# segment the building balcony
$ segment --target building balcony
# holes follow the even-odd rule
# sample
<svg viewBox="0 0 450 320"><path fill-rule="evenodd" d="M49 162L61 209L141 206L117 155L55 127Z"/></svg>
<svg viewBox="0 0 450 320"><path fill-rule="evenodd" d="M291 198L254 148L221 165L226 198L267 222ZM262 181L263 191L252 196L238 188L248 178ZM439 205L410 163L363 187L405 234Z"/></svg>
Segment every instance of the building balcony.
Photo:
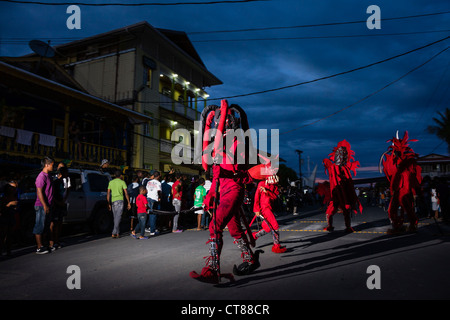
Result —
<svg viewBox="0 0 450 320"><path fill-rule="evenodd" d="M160 139L160 152L172 155L172 151L179 161L181 161L186 164L191 163L192 163L192 158L194 153L194 149L192 147L176 142L164 139Z"/></svg>
<svg viewBox="0 0 450 320"><path fill-rule="evenodd" d="M46 156L50 156L57 161L67 159L82 165L97 166L97 168L103 159L109 159L111 166L121 166L126 164L127 155L127 151L120 149L83 142L76 143L70 140L66 141L62 138L49 136L51 141L42 142L40 133L25 131L28 137L26 141L20 141L15 137L0 136L0 158L5 158L14 159L18 162L26 161L28 159L41 159Z"/></svg>
<svg viewBox="0 0 450 320"><path fill-rule="evenodd" d="M417 163L421 166L422 170L421 174L423 177L428 176L431 178L437 177L446 176L450 175L450 157L444 155L434 154L430 154L418 158Z"/></svg>
<svg viewBox="0 0 450 320"><path fill-rule="evenodd" d="M179 102L174 100L168 96L164 95L165 94L160 93L160 106L165 109L168 110L172 111L187 118L188 119L194 121L198 120L200 115L200 112Z"/></svg>

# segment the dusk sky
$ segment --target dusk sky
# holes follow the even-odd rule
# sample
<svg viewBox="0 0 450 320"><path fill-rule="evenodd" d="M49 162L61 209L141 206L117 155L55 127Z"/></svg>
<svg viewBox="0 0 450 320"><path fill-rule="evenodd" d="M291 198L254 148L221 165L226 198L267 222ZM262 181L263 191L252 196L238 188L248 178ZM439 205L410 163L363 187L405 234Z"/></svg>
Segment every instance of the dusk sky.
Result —
<svg viewBox="0 0 450 320"><path fill-rule="evenodd" d="M0 1L0 56L18 56L30 53L28 41L33 39L52 40L51 45L70 41L56 38L79 39L145 21L155 27L182 31L186 32L207 68L222 81L223 85L206 88L214 104L220 104L219 98L246 95L228 99L229 103L237 103L247 111L250 127L257 129L279 129L280 156L287 161L287 165L298 172L298 156L294 150L301 149L304 162L302 173L308 175L308 158L311 170L317 164L317 178L326 178L322 161L342 139L349 141L361 166L356 178L381 176L377 167L381 155L388 147L387 140L392 138L398 129L401 137L406 129L411 138L420 140L410 146L422 156L432 153L448 155L447 145L433 135L426 132L426 126L433 124L432 118L450 105L450 49L427 61L450 45L450 38L425 48L367 68L322 80L274 91L269 90L302 83L359 68L409 51L448 37L450 33L450 2L446 0L408 0L386 1L346 0L336 1L274 0L192 5L210 0L158 0L96 0L85 3L192 3L172 6L81 6L81 30L69 30L66 26L68 4L57 6L22 4ZM366 20L372 15L365 12L370 5L377 5L381 11L381 29L367 29ZM241 32L211 32L236 30ZM265 30L241 31L261 28ZM358 23L333 24L359 21ZM55 0L41 0L55 3ZM247 95L263 91L269 92Z"/></svg>

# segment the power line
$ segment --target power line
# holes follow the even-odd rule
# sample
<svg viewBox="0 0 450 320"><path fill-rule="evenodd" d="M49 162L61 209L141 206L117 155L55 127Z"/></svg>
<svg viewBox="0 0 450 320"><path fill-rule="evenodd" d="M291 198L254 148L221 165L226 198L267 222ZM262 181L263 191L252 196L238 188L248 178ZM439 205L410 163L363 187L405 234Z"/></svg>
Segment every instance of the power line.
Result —
<svg viewBox="0 0 450 320"><path fill-rule="evenodd" d="M249 28L244 29L224 30L206 31L188 32L186 33L191 35L198 34L224 33L249 32L257 31L278 30L283 29L306 28L342 25L353 24L366 23L368 20L359 20L355 21L337 22L332 22L316 24L311 24L292 26L279 26L271 27ZM433 13L421 14L407 16L384 18L379 19L379 21L389 21L416 18L449 14L450 11L445 11L441 12L437 12Z"/></svg>
<svg viewBox="0 0 450 320"><path fill-rule="evenodd" d="M430 106L433 99L446 76L450 66L450 60L449 60L446 67L443 70L443 72L439 79L438 83L435 85L434 89L427 102L425 108L423 108L423 111L416 121L416 127L418 127L421 121L425 121L426 119L425 114L428 110ZM445 96L445 93L439 100L436 104L436 106L431 114L435 114L434 113L439 106L443 100ZM443 92L447 92L446 87L450 85L450 82L445 85L444 83L444 88Z"/></svg>
<svg viewBox="0 0 450 320"><path fill-rule="evenodd" d="M429 153L432 153L445 142L445 140L441 142L433 148L433 150Z"/></svg>
<svg viewBox="0 0 450 320"><path fill-rule="evenodd" d="M272 92L278 91L299 86L316 82L332 78L368 68L395 59L426 48L432 46L436 44L444 41L450 38L450 36L441 39L430 43L425 45L391 57L371 63L367 65L334 74L323 77L286 86L270 89L248 93L224 97L207 99L210 101L215 101L219 100L236 98ZM160 103L160 101L135 101L141 103L149 103L153 104Z"/></svg>
<svg viewBox="0 0 450 320"><path fill-rule="evenodd" d="M78 5L87 6L135 6L167 6L190 5L202 5L225 4L232 4L253 2L270 1L272 0L223 0L200 2L202 1L186 2L158 2L136 3L97 3L75 2L61 2L55 3L35 1L15 0L0 0L0 2L5 2L17 4L31 4L35 5L58 6Z"/></svg>
<svg viewBox="0 0 450 320"><path fill-rule="evenodd" d="M192 40L193 43L212 42L252 41L275 40L294 40L317 39L343 38L362 37L390 36L429 33L446 32L450 30L446 29L446 30L423 31L399 33L362 35L350 35L316 36L293 37L277 38L261 38L239 39L228 39L222 40L218 39L198 40ZM270 1L268 0L241 0L200 2L170 3L116 3L104 4L100 3L96 4L78 3L56 3L36 2L16 0L0 0L0 2L27 3L49 5L64 5L73 4L97 6L118 5L130 6L147 5L171 5L194 4L232 3L256 1ZM339 22L293 26L271 27L227 30L192 32L186 32L186 34L200 34L240 32L273 30L280 29L301 28L327 26L359 23L366 22L366 20L357 21ZM445 11L443 12L439 12L399 17L396 17L380 19L385 21L406 19L448 14L450 11ZM2 38L7 40L6 41L0 40L1 43L8 44L20 44L20 40L26 40L29 38L10 37L12 38ZM84 38L54 38L48 37L44 39L62 41L66 40L71 41L79 40Z"/></svg>
<svg viewBox="0 0 450 320"><path fill-rule="evenodd" d="M284 40L299 40L322 39L328 39L351 38L370 37L393 36L413 35L420 34L441 33L446 32L450 32L450 29L443 30L419 31L411 32L389 33L371 34L345 35L314 36L294 37L268 38L240 39L219 39L199 40L191 41L192 43L217 42L236 42L261 41ZM16 38L12 37L10 38L0 38L0 44L19 45L28 45L29 38ZM79 40L84 38L50 38L40 37L43 39L54 41L54 44L62 44L67 42L65 41L74 41Z"/></svg>
<svg viewBox="0 0 450 320"><path fill-rule="evenodd" d="M392 36L408 35L421 34L438 33L445 32L450 32L450 28L445 30L422 31L410 32L390 33L370 34L348 35L340 35L318 36L291 37L271 38L258 38L236 39L214 39L200 40L196 40L190 41L193 43L199 43L222 42L238 42L261 41L286 40L298 40L321 39L329 39L346 38L369 37Z"/></svg>
<svg viewBox="0 0 450 320"><path fill-rule="evenodd" d="M410 70L395 80L387 84L381 88L375 91L355 102L339 110L319 119L304 125L295 128L278 134L281 135L289 133L300 129L306 127L310 126L319 122L325 120L354 106L366 100L375 95L394 84L425 65L450 48L449 46L436 54L421 64ZM275 134L270 136L276 136Z"/></svg>
<svg viewBox="0 0 450 320"><path fill-rule="evenodd" d="M236 95L232 96L217 98L209 99L209 101L220 100L225 99L229 99L254 95L260 94L282 90L295 87L328 79L336 77L342 75L365 69L371 67L409 54L423 49L444 41L450 38L450 36L441 39L430 43L421 47L414 49L408 51L385 59L376 62L360 67L342 72L312 80L302 82L286 86L270 89L258 91L250 93Z"/></svg>

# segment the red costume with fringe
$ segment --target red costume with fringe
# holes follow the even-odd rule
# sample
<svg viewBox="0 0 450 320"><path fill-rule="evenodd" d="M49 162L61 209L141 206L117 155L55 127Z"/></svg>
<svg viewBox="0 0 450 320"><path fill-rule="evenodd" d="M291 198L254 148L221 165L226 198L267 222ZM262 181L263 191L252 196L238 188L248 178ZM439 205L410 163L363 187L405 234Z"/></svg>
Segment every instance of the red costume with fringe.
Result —
<svg viewBox="0 0 450 320"><path fill-rule="evenodd" d="M327 208L331 199L330 185L328 181L324 181L324 182L318 184L317 188L316 189L317 194L324 198L323 199L322 203L325 208ZM323 208L322 206L321 210Z"/></svg>
<svg viewBox="0 0 450 320"><path fill-rule="evenodd" d="M254 206L253 211L263 218L262 226L262 230L253 233L253 237L256 239L270 232L272 233L273 241L272 252L277 253L282 253L286 251L286 247L280 245L278 228L280 228L272 210L272 204L277 198L279 194L278 185L277 187L278 178L272 178L264 181L260 181L257 186L254 198Z"/></svg>
<svg viewBox="0 0 450 320"><path fill-rule="evenodd" d="M422 181L421 168L417 163L418 155L409 146L408 142L414 142L419 140L413 139L409 140L408 133L406 130L403 138L399 140L398 136L388 140L391 144L387 151L382 156L383 162L383 170L390 184L391 199L388 210L389 218L393 229L388 229L388 233L393 233L402 231L404 219L404 211L406 211L410 224L407 231L416 232L418 220L414 208L414 196L418 195L420 191L420 185ZM401 210L400 216L398 213L399 206ZM387 159L383 159L384 155Z"/></svg>
<svg viewBox="0 0 450 320"><path fill-rule="evenodd" d="M272 173L270 164L258 165L248 170L248 158L245 151L238 153L238 146L244 142L243 137L228 134L230 129L236 129L240 126L244 131L249 129L245 113L239 106L232 104L229 108L226 100L221 100L221 107L215 106L209 106L202 111L202 119L206 121L202 130L208 138L213 121L217 129L214 140L214 149L208 150L208 139L203 138L201 155L203 169L208 170L208 158L212 150L214 159L212 185L204 201L204 210L212 212L212 219L209 225L210 237L208 241L210 248L210 254L205 265L200 274L194 271L190 272L191 277L202 282L213 283L218 283L221 277L233 277L229 275L220 274L220 257L223 245L223 231L226 226L241 252L243 263L238 266L234 266L233 273L237 275L249 274L259 267L259 252L254 252L249 248L254 245L254 238L248 239L242 228L241 222L250 230L242 210L244 198L244 185L250 183L255 179L265 179L266 173ZM238 113L240 118L235 117L234 113ZM226 139L234 139L229 141Z"/></svg>
<svg viewBox="0 0 450 320"><path fill-rule="evenodd" d="M332 153L329 154L329 158L324 159L323 162L325 169L328 174L330 182L331 199L326 211L327 223L328 224L325 230L330 231L334 230L333 223L333 216L338 210L343 212L346 227L345 232L354 232L351 226L350 217L351 211L357 213L358 207L361 213L362 211L362 206L357 196L355 191L351 174L351 170L355 176L356 174L356 170L359 166L359 162L354 160L354 151L352 151L349 143L345 140L338 142L338 146L334 148Z"/></svg>

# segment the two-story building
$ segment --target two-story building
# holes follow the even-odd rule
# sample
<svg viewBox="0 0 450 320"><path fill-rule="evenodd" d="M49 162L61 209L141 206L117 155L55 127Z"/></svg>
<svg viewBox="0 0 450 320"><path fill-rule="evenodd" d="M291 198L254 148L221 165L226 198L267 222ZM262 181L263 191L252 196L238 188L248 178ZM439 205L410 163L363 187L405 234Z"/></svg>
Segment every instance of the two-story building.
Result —
<svg viewBox="0 0 450 320"><path fill-rule="evenodd" d="M27 170L40 168L40 161L45 156L51 156L57 161L66 161L75 165L98 168L103 159L108 159L113 168L126 168L130 160L131 138L134 124L151 121L151 117L101 99L91 95L63 69L51 59L39 57L26 57L10 58L2 57L0 61L0 178L8 178L11 173L20 174Z"/></svg>
<svg viewBox="0 0 450 320"><path fill-rule="evenodd" d="M55 59L56 63L69 73L89 94L132 111L146 116L152 119L133 126L133 140L131 144L129 166L134 168L153 169L168 171L171 166L184 173L198 174L200 167L189 165L175 166L171 160L171 151L176 143L185 143L187 147L192 148L194 139L194 121L199 119L200 112L206 104L208 95L205 91L208 87L221 84L220 80L208 71L186 34L182 32L155 28L145 21L136 24L54 47L58 54ZM191 137L184 137L178 141L171 141L171 133L178 128L188 129ZM109 127L110 130L118 127Z"/></svg>
<svg viewBox="0 0 450 320"><path fill-rule="evenodd" d="M420 166L421 166L422 170L422 177L429 176L430 178L439 177L450 176L450 157L442 155L436 154L430 154L425 156L419 157L417 161Z"/></svg>

